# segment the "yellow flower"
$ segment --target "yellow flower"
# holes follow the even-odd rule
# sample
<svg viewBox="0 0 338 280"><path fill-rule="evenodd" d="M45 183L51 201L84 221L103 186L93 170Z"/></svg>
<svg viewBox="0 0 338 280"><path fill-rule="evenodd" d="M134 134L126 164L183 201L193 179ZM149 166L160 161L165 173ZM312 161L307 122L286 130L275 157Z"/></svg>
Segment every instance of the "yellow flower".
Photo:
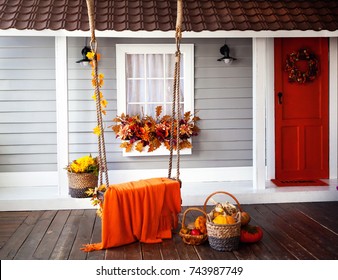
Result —
<svg viewBox="0 0 338 280"><path fill-rule="evenodd" d="M90 154L89 156L85 156L77 159L70 163L66 168L69 172L78 173L92 173L97 174L98 172L98 167L97 158L92 158L92 156Z"/></svg>
<svg viewBox="0 0 338 280"><path fill-rule="evenodd" d="M101 130L99 126L97 126L93 129L93 133L98 136L102 135L101 134Z"/></svg>
<svg viewBox="0 0 338 280"><path fill-rule="evenodd" d="M94 58L95 54L95 53L91 51L92 52L88 52L86 55L88 59L92 60Z"/></svg>

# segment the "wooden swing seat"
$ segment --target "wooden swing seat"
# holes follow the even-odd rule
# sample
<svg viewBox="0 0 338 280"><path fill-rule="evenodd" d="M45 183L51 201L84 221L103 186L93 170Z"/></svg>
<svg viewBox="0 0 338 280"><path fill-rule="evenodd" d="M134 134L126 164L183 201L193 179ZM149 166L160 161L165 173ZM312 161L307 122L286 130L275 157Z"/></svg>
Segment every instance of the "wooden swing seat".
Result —
<svg viewBox="0 0 338 280"><path fill-rule="evenodd" d="M178 226L178 215L181 211L181 206L180 183L176 180L165 178L151 178L142 180L112 185L108 188L104 195L102 226L102 242L94 244L87 244L82 250L87 252L97 250L129 244L138 241L145 243L158 243L165 239L172 238L172 230Z"/></svg>

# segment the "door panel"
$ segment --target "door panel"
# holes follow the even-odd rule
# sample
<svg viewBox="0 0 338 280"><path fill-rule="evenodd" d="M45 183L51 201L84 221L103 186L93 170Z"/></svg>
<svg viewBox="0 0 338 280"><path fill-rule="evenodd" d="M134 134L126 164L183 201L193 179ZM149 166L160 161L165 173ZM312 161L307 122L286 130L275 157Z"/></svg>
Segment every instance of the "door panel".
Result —
<svg viewBox="0 0 338 280"><path fill-rule="evenodd" d="M329 168L328 159L328 89L328 42L327 38L291 38L281 39L275 40L275 114L276 179L311 179L328 178L328 172ZM304 83L290 82L288 78L288 72L285 71L286 60L288 55L305 47L318 58L318 65L319 71L314 80L309 82ZM309 69L308 61L304 60L300 60L296 62L296 67L305 73Z"/></svg>

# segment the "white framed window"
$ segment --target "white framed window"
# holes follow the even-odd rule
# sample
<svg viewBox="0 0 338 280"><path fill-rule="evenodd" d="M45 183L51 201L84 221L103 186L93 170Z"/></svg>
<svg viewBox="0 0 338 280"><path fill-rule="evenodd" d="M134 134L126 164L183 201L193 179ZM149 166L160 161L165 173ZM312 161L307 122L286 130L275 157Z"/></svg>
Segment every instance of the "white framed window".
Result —
<svg viewBox="0 0 338 280"><path fill-rule="evenodd" d="M120 115L123 113L131 115L141 114L155 116L155 107L162 106L163 111L163 115L171 115L173 95L173 89L175 60L176 44L116 44L117 102L117 114ZM180 99L182 114L187 111L194 112L194 44L183 44L180 46L181 54L180 77ZM129 152L128 155L146 155L166 154L168 153L159 151L155 153L143 154L138 152L132 153ZM191 153L191 149L186 149L190 151L182 150L181 153Z"/></svg>

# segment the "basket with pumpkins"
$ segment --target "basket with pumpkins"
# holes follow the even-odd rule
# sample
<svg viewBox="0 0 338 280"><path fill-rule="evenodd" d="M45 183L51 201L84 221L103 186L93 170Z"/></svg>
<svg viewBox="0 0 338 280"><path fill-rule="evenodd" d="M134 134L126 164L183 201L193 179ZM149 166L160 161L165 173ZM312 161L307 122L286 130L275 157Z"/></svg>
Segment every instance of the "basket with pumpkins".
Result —
<svg viewBox="0 0 338 280"><path fill-rule="evenodd" d="M202 244L208 239L206 225L206 218L207 214L202 210L198 208L194 207L193 207L186 209L184 213L183 212L182 225L179 234L182 238L183 242L189 245L198 245ZM186 224L186 220L187 214L191 211L197 211L204 215L202 215L198 216L192 223Z"/></svg>
<svg viewBox="0 0 338 280"><path fill-rule="evenodd" d="M222 191L218 191L211 194L206 198L204 205L204 212L206 212L207 204L209 200L213 202L214 206L211 212L207 214L206 219L206 226L208 234L208 240L211 248L220 251L230 251L238 249L241 233L241 227L249 223L250 217L248 213L244 212L239 202L235 196L227 192ZM215 201L212 197L218 194L220 194L229 196L235 201L236 205L229 202L221 203Z"/></svg>

